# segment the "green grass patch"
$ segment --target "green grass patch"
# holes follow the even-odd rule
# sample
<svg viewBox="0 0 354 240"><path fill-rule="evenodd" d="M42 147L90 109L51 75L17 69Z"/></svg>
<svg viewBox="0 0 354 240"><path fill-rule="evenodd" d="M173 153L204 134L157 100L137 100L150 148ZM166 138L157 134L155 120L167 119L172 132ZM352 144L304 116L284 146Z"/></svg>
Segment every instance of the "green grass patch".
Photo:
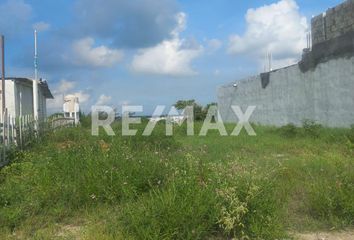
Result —
<svg viewBox="0 0 354 240"><path fill-rule="evenodd" d="M304 123L303 128L290 125L280 128L255 126L257 137L249 137L243 131L239 137L221 137L213 130L205 137L187 137L185 126L176 127L174 137L165 137L165 125L159 124L151 137L140 136L144 128L139 127L139 137L121 137L121 128L118 123L114 128L116 136L91 137L90 129L84 127L64 129L51 133L26 151L12 153L13 163L0 170L0 237L12 239L14 233L30 239L60 239L65 231L74 238L79 236L83 239L224 239L228 238L251 239L279 239L287 237L289 231L343 228L353 226L354 212L353 130L325 128L314 123ZM227 131L231 132L235 125L227 125ZM197 122L196 130L202 127Z"/></svg>

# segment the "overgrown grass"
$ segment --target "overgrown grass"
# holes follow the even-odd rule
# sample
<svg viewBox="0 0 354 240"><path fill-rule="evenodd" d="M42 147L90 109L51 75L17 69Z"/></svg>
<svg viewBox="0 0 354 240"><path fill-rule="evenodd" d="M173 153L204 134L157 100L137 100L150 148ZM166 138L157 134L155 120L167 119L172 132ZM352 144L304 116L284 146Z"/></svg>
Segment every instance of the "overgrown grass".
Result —
<svg viewBox="0 0 354 240"><path fill-rule="evenodd" d="M280 129L256 126L257 137L249 137L243 132L239 137L221 137L213 130L205 137L186 137L185 126L176 128L174 137L165 137L163 124L158 125L152 136L148 137L141 136L143 128L139 127L139 135L135 137L121 137L119 123L114 128L117 136L109 137L103 134L99 137L91 136L88 127L65 129L52 133L29 150L16 153L12 164L0 170L0 238L17 238L12 233L27 239L62 238L62 231L72 225L81 229L73 233L84 239L221 239L229 238L260 239L279 239L288 236L289 231L342 228L353 226L354 212L354 179L352 138L353 130L337 129L327 129L309 122L303 128L288 126ZM234 126L228 125L228 133ZM200 130L200 123L195 127Z"/></svg>

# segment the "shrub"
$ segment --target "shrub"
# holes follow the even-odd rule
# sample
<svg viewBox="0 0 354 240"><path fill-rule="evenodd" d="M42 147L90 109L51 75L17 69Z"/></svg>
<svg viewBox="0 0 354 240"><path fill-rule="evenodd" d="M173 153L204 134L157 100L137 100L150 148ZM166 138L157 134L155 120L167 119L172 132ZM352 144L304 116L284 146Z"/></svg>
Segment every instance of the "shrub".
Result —
<svg viewBox="0 0 354 240"><path fill-rule="evenodd" d="M0 226L12 228L19 226L26 219L41 212L51 216L65 216L84 207L94 207L101 203L115 204L127 199L133 199L147 192L155 186L160 186L165 182L166 168L159 155L143 146L138 151L129 144L120 139L114 141L110 138L104 139L86 138L87 132L82 132L82 129L63 129L58 131L49 139L41 145L36 146L36 150L17 155L22 160L17 160L15 164L10 165L0 171Z"/></svg>
<svg viewBox="0 0 354 240"><path fill-rule="evenodd" d="M308 190L309 200L309 209L312 216L326 223L332 227L344 227L354 225L354 203L353 199L354 193L354 176L352 172L342 169L337 172L334 177L327 179L323 179L312 182Z"/></svg>
<svg viewBox="0 0 354 240"><path fill-rule="evenodd" d="M85 114L80 112L80 123L82 127L86 128L90 128L92 123L90 122L92 122L91 115L89 114L85 115Z"/></svg>
<svg viewBox="0 0 354 240"><path fill-rule="evenodd" d="M126 229L128 235L132 235L134 239L176 239L187 240L204 239L212 233L216 222L216 212L214 207L216 203L215 194L210 188L206 188L200 185L196 182L172 182L166 189L162 190L153 191L145 197L139 199L136 203L132 203L125 206L122 215L122 222Z"/></svg>
<svg viewBox="0 0 354 240"><path fill-rule="evenodd" d="M275 194L277 187L269 176L263 174L257 175L256 171L247 171L238 174L230 179L226 186L218 190L218 197L219 201L218 206L219 212L218 223L224 235L233 239L276 239L284 236L284 230L279 220L280 213L283 206L281 200L277 198Z"/></svg>
<svg viewBox="0 0 354 240"><path fill-rule="evenodd" d="M293 124L289 124L285 126L284 126L279 129L281 135L288 138L292 138L297 136L298 132L298 128Z"/></svg>
<svg viewBox="0 0 354 240"><path fill-rule="evenodd" d="M323 127L321 124L316 123L316 121L310 120L304 120L303 123L303 128L305 135L315 138L319 138L321 133L321 131Z"/></svg>
<svg viewBox="0 0 354 240"><path fill-rule="evenodd" d="M348 134L347 135L347 139L351 142L349 143L354 144L354 125L352 125L350 130Z"/></svg>

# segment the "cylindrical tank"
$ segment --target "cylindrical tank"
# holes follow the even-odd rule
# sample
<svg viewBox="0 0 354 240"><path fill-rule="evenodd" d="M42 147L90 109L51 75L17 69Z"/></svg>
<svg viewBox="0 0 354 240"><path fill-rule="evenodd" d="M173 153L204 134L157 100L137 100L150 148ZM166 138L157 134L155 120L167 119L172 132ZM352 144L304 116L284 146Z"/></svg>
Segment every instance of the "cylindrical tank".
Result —
<svg viewBox="0 0 354 240"><path fill-rule="evenodd" d="M75 112L79 112L78 106L79 102L79 98L74 95L66 95L64 98L64 112L71 112L69 113Z"/></svg>
<svg viewBox="0 0 354 240"><path fill-rule="evenodd" d="M76 125L79 121L79 113L80 109L79 104L79 99L77 96L73 95L66 95L64 98L64 102L63 107L64 115L65 117L74 118Z"/></svg>

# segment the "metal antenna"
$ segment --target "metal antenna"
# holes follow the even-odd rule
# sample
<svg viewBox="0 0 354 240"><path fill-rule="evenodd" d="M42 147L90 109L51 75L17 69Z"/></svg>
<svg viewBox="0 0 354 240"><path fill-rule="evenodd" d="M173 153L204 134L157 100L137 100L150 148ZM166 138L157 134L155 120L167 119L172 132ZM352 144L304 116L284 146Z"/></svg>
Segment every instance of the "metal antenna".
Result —
<svg viewBox="0 0 354 240"><path fill-rule="evenodd" d="M2 114L4 113L6 108L5 99L5 39L3 35L1 37L1 53L2 69L2 73L1 77L2 81Z"/></svg>
<svg viewBox="0 0 354 240"><path fill-rule="evenodd" d="M33 82L33 100L34 118L36 122L38 119L38 97L38 62L37 43L37 30L35 30L34 33L34 60L35 76Z"/></svg>
<svg viewBox="0 0 354 240"><path fill-rule="evenodd" d="M34 30L34 52L35 50L34 55L34 60L35 76L35 80L38 80L38 59L37 44L37 30Z"/></svg>

